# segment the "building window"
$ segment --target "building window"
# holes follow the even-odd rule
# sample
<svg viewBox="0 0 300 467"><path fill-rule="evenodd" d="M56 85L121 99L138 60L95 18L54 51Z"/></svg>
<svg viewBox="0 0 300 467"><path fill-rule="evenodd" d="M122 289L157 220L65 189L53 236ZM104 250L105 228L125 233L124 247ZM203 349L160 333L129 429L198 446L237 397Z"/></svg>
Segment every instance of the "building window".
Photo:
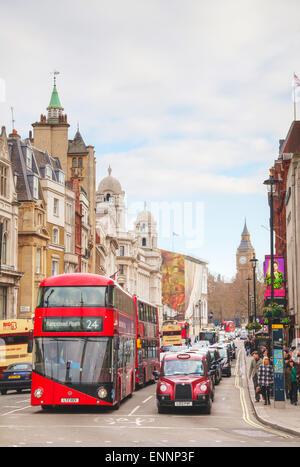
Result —
<svg viewBox="0 0 300 467"><path fill-rule="evenodd" d="M45 171L45 177L51 179L52 179L52 168L50 166L46 166Z"/></svg>
<svg viewBox="0 0 300 467"><path fill-rule="evenodd" d="M78 167L81 168L83 167L83 162L82 157L79 157L78 162Z"/></svg>
<svg viewBox="0 0 300 467"><path fill-rule="evenodd" d="M57 228L53 228L53 231L52 240L54 244L58 244L59 242L59 230Z"/></svg>
<svg viewBox="0 0 300 467"><path fill-rule="evenodd" d="M42 217L41 213L38 213L37 220L37 225L39 225L39 227L42 223Z"/></svg>
<svg viewBox="0 0 300 467"><path fill-rule="evenodd" d="M59 216L59 200L55 198L54 199L54 206L53 213L55 216Z"/></svg>
<svg viewBox="0 0 300 467"><path fill-rule="evenodd" d="M146 242L147 244L146 239L146 238L142 238L142 246L146 246Z"/></svg>
<svg viewBox="0 0 300 467"><path fill-rule="evenodd" d="M59 261L57 260L52 260L52 276L57 275L58 275L59 271Z"/></svg>
<svg viewBox="0 0 300 467"><path fill-rule="evenodd" d="M33 178L33 197L36 199L38 199L38 179L35 175Z"/></svg>
<svg viewBox="0 0 300 467"><path fill-rule="evenodd" d="M125 256L125 247L124 246L120 246L120 250L119 255L121 256Z"/></svg>
<svg viewBox="0 0 300 467"><path fill-rule="evenodd" d="M32 154L31 149L27 147L26 154L26 164L27 168L32 169Z"/></svg>
<svg viewBox="0 0 300 467"><path fill-rule="evenodd" d="M36 257L36 273L39 274L40 274L41 270L41 249L39 248L37 248Z"/></svg>
<svg viewBox="0 0 300 467"><path fill-rule="evenodd" d="M119 265L119 272L118 270L119 274L122 274L120 275L124 274L124 265Z"/></svg>
<svg viewBox="0 0 300 467"><path fill-rule="evenodd" d="M1 196L7 197L7 167L0 165L0 192Z"/></svg>
<svg viewBox="0 0 300 467"><path fill-rule="evenodd" d="M0 287L0 319L7 319L7 288L5 287ZM1 340L0 338L0 342L1 344Z"/></svg>
<svg viewBox="0 0 300 467"><path fill-rule="evenodd" d="M66 241L65 246L66 248L66 252L71 252L71 236L70 234L66 234Z"/></svg>
<svg viewBox="0 0 300 467"><path fill-rule="evenodd" d="M72 162L72 168L76 168L77 166L77 161L76 157L73 157Z"/></svg>
<svg viewBox="0 0 300 467"><path fill-rule="evenodd" d="M2 240L2 264L6 265L7 263L7 244L8 240L7 233L4 233Z"/></svg>

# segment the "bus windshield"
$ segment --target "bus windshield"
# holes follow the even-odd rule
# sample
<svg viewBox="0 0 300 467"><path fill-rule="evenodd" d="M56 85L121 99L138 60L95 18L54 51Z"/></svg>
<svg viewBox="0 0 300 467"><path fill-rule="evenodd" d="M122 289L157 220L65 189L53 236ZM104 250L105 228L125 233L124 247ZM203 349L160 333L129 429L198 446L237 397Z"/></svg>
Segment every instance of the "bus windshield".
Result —
<svg viewBox="0 0 300 467"><path fill-rule="evenodd" d="M63 286L61 287L58 286L54 287L40 287L37 302L37 308L64 307L106 307L106 297L107 287L103 286Z"/></svg>
<svg viewBox="0 0 300 467"><path fill-rule="evenodd" d="M164 376L168 376L192 374L203 376L205 375L205 372L203 362L200 360L166 360L164 364L164 373L163 371Z"/></svg>
<svg viewBox="0 0 300 467"><path fill-rule="evenodd" d="M112 338L102 337L72 337L64 338L60 337L46 338L35 338L34 344L35 346L33 366L33 370L40 375L64 384L87 384L112 381L111 366L112 368Z"/></svg>

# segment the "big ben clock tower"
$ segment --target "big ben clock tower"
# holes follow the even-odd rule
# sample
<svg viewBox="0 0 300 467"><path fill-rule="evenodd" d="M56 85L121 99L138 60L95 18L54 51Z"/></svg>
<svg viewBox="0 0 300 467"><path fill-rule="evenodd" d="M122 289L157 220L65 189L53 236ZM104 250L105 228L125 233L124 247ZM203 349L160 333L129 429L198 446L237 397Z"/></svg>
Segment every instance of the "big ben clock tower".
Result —
<svg viewBox="0 0 300 467"><path fill-rule="evenodd" d="M245 280L248 277L252 277L251 265L250 261L255 255L255 251L251 243L250 239L250 235L247 228L246 221L245 221L244 228L241 237L241 241L239 246L237 250L236 256L237 274L242 276Z"/></svg>

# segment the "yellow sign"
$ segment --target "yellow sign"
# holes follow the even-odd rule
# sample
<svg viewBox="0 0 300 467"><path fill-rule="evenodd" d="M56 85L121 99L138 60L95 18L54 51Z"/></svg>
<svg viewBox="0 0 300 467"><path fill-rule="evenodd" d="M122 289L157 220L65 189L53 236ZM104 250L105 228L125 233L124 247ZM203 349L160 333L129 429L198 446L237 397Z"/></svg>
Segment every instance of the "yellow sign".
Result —
<svg viewBox="0 0 300 467"><path fill-rule="evenodd" d="M283 328L283 325L281 324L275 324L277 325L272 325L272 329L278 329Z"/></svg>

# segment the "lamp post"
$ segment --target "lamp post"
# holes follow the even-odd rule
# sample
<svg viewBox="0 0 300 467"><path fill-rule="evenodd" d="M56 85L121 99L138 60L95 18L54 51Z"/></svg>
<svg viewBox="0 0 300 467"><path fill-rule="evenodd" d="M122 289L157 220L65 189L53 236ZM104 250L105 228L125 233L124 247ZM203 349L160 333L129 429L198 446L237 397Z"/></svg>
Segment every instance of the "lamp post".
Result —
<svg viewBox="0 0 300 467"><path fill-rule="evenodd" d="M247 278L246 279L248 283L248 325L250 322L250 284L251 278L249 277Z"/></svg>
<svg viewBox="0 0 300 467"><path fill-rule="evenodd" d="M253 257L250 261L252 265L253 273L253 286L254 304L254 322L256 322L256 264L258 261L255 257L254 255Z"/></svg>
<svg viewBox="0 0 300 467"><path fill-rule="evenodd" d="M270 198L269 202L270 206L270 257L271 266L270 270L271 278L271 304L274 300L274 237L273 233L274 223L274 215L273 196L274 192L273 188L276 184L280 183L278 179L277 181L274 177L273 169L270 169L270 174L269 179L265 180L263 183L267 186L268 190L270 193Z"/></svg>
<svg viewBox="0 0 300 467"><path fill-rule="evenodd" d="M284 405L285 396L284 393L284 367L283 344L283 326L272 326L274 372L274 402L275 406L280 405ZM273 233L274 223L274 215L273 196L274 192L273 187L280 182L274 178L274 170L270 168L270 174L269 179L265 180L264 183L267 187L270 194L269 200L270 210L270 258L271 292L271 303L274 303L274 237Z"/></svg>

